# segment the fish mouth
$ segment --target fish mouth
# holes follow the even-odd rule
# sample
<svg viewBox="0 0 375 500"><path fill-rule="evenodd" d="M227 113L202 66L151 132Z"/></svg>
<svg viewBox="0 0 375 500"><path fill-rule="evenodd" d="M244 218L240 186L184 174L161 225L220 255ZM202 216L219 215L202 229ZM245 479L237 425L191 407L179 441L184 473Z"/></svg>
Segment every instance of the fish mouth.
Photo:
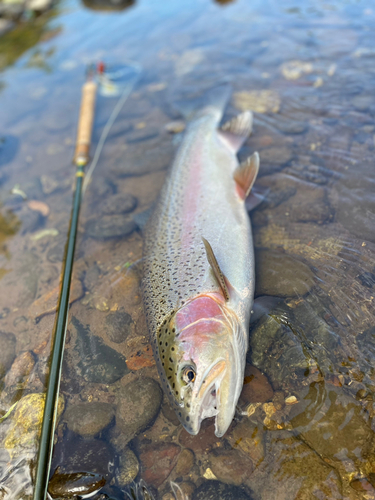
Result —
<svg viewBox="0 0 375 500"><path fill-rule="evenodd" d="M193 434L198 434L202 421L206 418L217 416L220 410L220 403L218 397L218 393L222 379L225 375L227 366L225 359L220 359L210 366L203 375L200 382L194 391L192 396L195 401L195 418L192 426Z"/></svg>

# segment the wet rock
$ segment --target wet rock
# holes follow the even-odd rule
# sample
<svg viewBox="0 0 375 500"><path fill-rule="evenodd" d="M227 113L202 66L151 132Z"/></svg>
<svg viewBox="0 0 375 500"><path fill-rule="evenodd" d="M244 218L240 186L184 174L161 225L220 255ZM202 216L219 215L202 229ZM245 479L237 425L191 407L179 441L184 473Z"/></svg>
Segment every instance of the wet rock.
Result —
<svg viewBox="0 0 375 500"><path fill-rule="evenodd" d="M201 425L201 428L198 435L194 436L190 434L184 429L182 429L179 439L180 444L184 447L192 450L196 453L206 452L210 450L215 444L219 442L219 438L216 437L214 432L215 428L213 419L204 419Z"/></svg>
<svg viewBox="0 0 375 500"><path fill-rule="evenodd" d="M127 363L129 370L136 371L143 368L153 366L155 365L155 361L151 345L148 344L143 346L135 352L130 355L127 359Z"/></svg>
<svg viewBox="0 0 375 500"><path fill-rule="evenodd" d="M96 439L81 439L76 436L58 442L55 446L53 455L52 466L52 470L60 465L60 473L80 473L83 471L93 474L98 474L104 477L108 482L111 477L113 468L113 464L115 456L112 448L106 442Z"/></svg>
<svg viewBox="0 0 375 500"><path fill-rule="evenodd" d="M278 388L283 387L288 388L298 381L305 379L305 372L309 373L310 364L299 341L289 327L280 323L269 315L259 321L259 323L251 330L250 337L250 349L248 357L253 365L259 368L262 372L266 373L274 388Z"/></svg>
<svg viewBox="0 0 375 500"><path fill-rule="evenodd" d="M67 423L68 428L74 432L84 437L92 437L98 434L110 424L114 417L115 413L112 405L106 403L97 402L80 404L70 407L65 413L64 418Z"/></svg>
<svg viewBox="0 0 375 500"><path fill-rule="evenodd" d="M177 465L176 463L175 471L177 476L183 476L188 474L191 469L194 465L195 461L195 456L192 450L186 448L181 451L181 452L178 458Z"/></svg>
<svg viewBox="0 0 375 500"><path fill-rule="evenodd" d="M118 194L109 197L101 203L99 205L98 210L101 214L106 215L122 214L132 212L136 208L137 204L137 199L133 195L129 194Z"/></svg>
<svg viewBox="0 0 375 500"><path fill-rule="evenodd" d="M0 352L0 377L4 376L5 374L12 365L13 361L14 361L16 356L15 352L16 344L16 338L13 333L0 332L0 343L1 347Z"/></svg>
<svg viewBox="0 0 375 500"><path fill-rule="evenodd" d="M275 124L274 124L277 129L281 132L288 134L300 134L306 131L308 124L305 122L293 120L289 118L285 118L279 115Z"/></svg>
<svg viewBox="0 0 375 500"><path fill-rule="evenodd" d="M129 484L134 481L139 471L139 463L137 458L133 451L126 447L121 454L119 458L119 464L118 468L116 472L116 479L117 483L120 488L125 486Z"/></svg>
<svg viewBox="0 0 375 500"><path fill-rule="evenodd" d="M364 273L358 276L358 281L364 286L368 288L373 288L373 287L375 284L375 274L370 272L364 272Z"/></svg>
<svg viewBox="0 0 375 500"><path fill-rule="evenodd" d="M140 461L142 465L142 477L146 483L158 487L166 480L175 466L180 452L180 448L178 445L171 443L157 443L146 447L143 451L140 452Z"/></svg>
<svg viewBox="0 0 375 500"><path fill-rule="evenodd" d="M276 251L266 250L258 250L255 257L256 267L256 283L255 296L270 295L282 297L288 297L301 296L309 292L314 283L314 275L308 266L288 255Z"/></svg>
<svg viewBox="0 0 375 500"><path fill-rule="evenodd" d="M219 481L212 480L205 482L194 492L193 500L251 500L251 496L243 489L239 487L226 484Z"/></svg>
<svg viewBox="0 0 375 500"><path fill-rule="evenodd" d="M114 215L110 216L104 216L98 219L91 219L87 221L85 227L87 235L95 239L121 238L130 235L136 228L136 224L130 216L126 215Z"/></svg>
<svg viewBox="0 0 375 500"><path fill-rule="evenodd" d="M288 148L284 146L280 147L270 147L265 149L260 152L260 156L261 168L259 172L261 176L268 175L277 172L283 168L293 157L293 152Z"/></svg>
<svg viewBox="0 0 375 500"><path fill-rule="evenodd" d="M374 96L371 94L359 94L352 98L352 103L355 108L360 111L366 111L370 108L374 106L375 104Z"/></svg>
<svg viewBox="0 0 375 500"><path fill-rule="evenodd" d="M367 420L365 412L359 402L345 394L341 389L330 385L326 387L323 383L311 384L298 404L292 406L289 418L295 432L300 433L305 443L313 449L319 456L328 458L335 463L335 467L342 467L342 457L353 461L357 466L363 465L365 458L370 451L373 432Z"/></svg>
<svg viewBox="0 0 375 500"><path fill-rule="evenodd" d="M4 442L4 446L8 451L11 457L14 458L18 456L22 453L31 453L33 457L37 449L40 436L45 400L45 394L40 394L34 393L23 397L18 402L13 414L11 414L12 423L6 434ZM62 395L60 395L58 400L57 417L57 423L64 409L65 402Z"/></svg>
<svg viewBox="0 0 375 500"><path fill-rule="evenodd" d="M21 333L27 331L29 327L28 322L29 321L27 317L25 316L19 316L17 317L16 317L13 323L14 328L15 326L16 331Z"/></svg>
<svg viewBox="0 0 375 500"><path fill-rule="evenodd" d="M233 95L235 107L241 111L251 110L260 113L277 113L280 108L281 100L279 95L276 91L270 90L256 90L252 91L247 91L237 92Z"/></svg>
<svg viewBox="0 0 375 500"><path fill-rule="evenodd" d="M41 213L37 211L32 210L26 207L17 213L17 214L21 221L22 222L21 227L21 234L31 233L36 231L38 229L43 225L44 219Z"/></svg>
<svg viewBox="0 0 375 500"><path fill-rule="evenodd" d="M151 424L156 417L160 409L162 398L162 392L160 386L155 380L146 377L137 379L124 387L119 398L119 402L116 412L116 427L122 435L123 439L130 441L136 435Z"/></svg>
<svg viewBox="0 0 375 500"><path fill-rule="evenodd" d="M84 274L84 285L86 289L86 290L93 291L98 287L99 280L102 275L102 271L98 265L96 264L98 263L94 263L88 267Z"/></svg>
<svg viewBox="0 0 375 500"><path fill-rule="evenodd" d="M246 365L243 390L242 390L239 401L241 405L247 405L251 403L265 402L273 398L273 390L266 377L254 366Z"/></svg>
<svg viewBox="0 0 375 500"><path fill-rule="evenodd" d="M180 425L180 422L177 416L175 411L172 407L167 399L166 398L162 406L161 410L166 419L168 419L173 425L178 426Z"/></svg>
<svg viewBox="0 0 375 500"><path fill-rule="evenodd" d="M114 312L111 312L107 315L105 323L106 327L106 333L108 337L112 342L116 343L120 343L124 342L129 335L134 335L135 329L135 325L131 315L126 312L122 309Z"/></svg>
<svg viewBox="0 0 375 500"><path fill-rule="evenodd" d="M247 459L239 454L236 450L215 450L209 457L210 466L212 471L218 480L225 483L239 486L250 476L254 469L252 461Z"/></svg>
<svg viewBox="0 0 375 500"><path fill-rule="evenodd" d="M88 326L86 327L73 316L71 322L76 330L77 334L76 344L74 348L78 355L79 362L74 365L76 372L88 382L110 384L121 378L129 372L125 359L122 355L105 344L102 339L92 334Z"/></svg>
<svg viewBox="0 0 375 500"><path fill-rule="evenodd" d="M11 367L4 380L6 389L9 391L13 386L17 385L17 388L25 388L27 384L29 375L30 375L35 365L35 357L31 351L27 351L22 353L16 358ZM0 338L0 344L3 348L2 342Z"/></svg>
<svg viewBox="0 0 375 500"><path fill-rule="evenodd" d="M253 421L249 418L245 418L228 434L227 438L234 448L239 448L244 455L252 461L255 467L263 461L265 454L265 449L263 425Z"/></svg>
<svg viewBox="0 0 375 500"><path fill-rule="evenodd" d="M76 498L77 493L80 496L92 494L99 491L105 485L106 481L104 477L98 474L84 472L80 473L68 473L70 474L59 473L59 469L56 469L48 484L48 493L54 498L64 497L65 498Z"/></svg>

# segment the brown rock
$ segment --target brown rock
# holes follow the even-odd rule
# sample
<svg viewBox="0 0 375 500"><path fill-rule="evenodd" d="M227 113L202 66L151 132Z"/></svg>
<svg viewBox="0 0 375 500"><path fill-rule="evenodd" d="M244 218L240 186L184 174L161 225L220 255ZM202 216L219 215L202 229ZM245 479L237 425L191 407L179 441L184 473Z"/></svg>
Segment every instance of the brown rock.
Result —
<svg viewBox="0 0 375 500"><path fill-rule="evenodd" d="M195 462L195 457L194 452L188 449L183 449L179 456L175 470L177 476L183 476L189 473Z"/></svg>
<svg viewBox="0 0 375 500"><path fill-rule="evenodd" d="M180 447L178 445L171 443L158 443L147 447L140 454L140 461L142 465L142 473L141 475L147 484L151 484L157 488L165 481L173 469L176 465L180 451Z"/></svg>
<svg viewBox="0 0 375 500"><path fill-rule="evenodd" d="M237 450L215 450L215 452L211 454L209 458L211 469L212 471L219 481L229 484L238 485L242 484L250 475L253 472L254 468L252 461L247 458L242 456Z"/></svg>
<svg viewBox="0 0 375 500"><path fill-rule="evenodd" d="M198 452L202 452L210 450L216 443L220 442L219 438L216 437L214 432L215 430L213 419L207 419L202 422L201 428L197 436L190 435L184 428L181 432L180 436L179 441L183 447L192 449L195 453Z"/></svg>
<svg viewBox="0 0 375 500"><path fill-rule="evenodd" d="M236 426L230 434L228 434L228 440L234 449L238 448L248 457L252 460L255 466L263 460L265 452L265 448L263 436L264 436L263 426L259 423L255 423L248 419L245 419Z"/></svg>
<svg viewBox="0 0 375 500"><path fill-rule="evenodd" d="M27 379L35 365L35 360L34 356L31 351L26 351L18 356L13 363L10 369L5 378L5 387L9 388L15 385L23 382L25 386L27 383Z"/></svg>
<svg viewBox="0 0 375 500"><path fill-rule="evenodd" d="M265 402L273 398L273 390L266 377L255 366L247 365L245 369L244 386L240 398L240 402L246 404L261 402Z"/></svg>
<svg viewBox="0 0 375 500"><path fill-rule="evenodd" d="M128 368L131 370L135 371L145 367L155 366L155 361L152 350L151 345L147 344L146 346L143 346L133 354L126 360Z"/></svg>
<svg viewBox="0 0 375 500"><path fill-rule="evenodd" d="M95 436L110 424L114 416L114 410L111 404L99 402L95 402L91 403L85 403L72 406L65 413L64 417L70 430L84 437L88 437Z"/></svg>

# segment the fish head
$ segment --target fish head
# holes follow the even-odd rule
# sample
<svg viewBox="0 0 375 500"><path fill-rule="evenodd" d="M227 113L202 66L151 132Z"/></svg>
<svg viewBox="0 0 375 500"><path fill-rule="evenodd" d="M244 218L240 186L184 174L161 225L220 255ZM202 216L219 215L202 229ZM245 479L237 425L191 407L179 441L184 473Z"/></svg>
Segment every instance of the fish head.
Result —
<svg viewBox="0 0 375 500"><path fill-rule="evenodd" d="M170 317L170 321L165 321L159 333L159 352L162 377L170 399L182 424L190 434L198 434L203 419L215 416L215 434L219 437L224 435L233 419L237 402L242 389L245 358L238 344L238 338L240 333L239 322L222 301L207 295L203 295L191 300Z"/></svg>

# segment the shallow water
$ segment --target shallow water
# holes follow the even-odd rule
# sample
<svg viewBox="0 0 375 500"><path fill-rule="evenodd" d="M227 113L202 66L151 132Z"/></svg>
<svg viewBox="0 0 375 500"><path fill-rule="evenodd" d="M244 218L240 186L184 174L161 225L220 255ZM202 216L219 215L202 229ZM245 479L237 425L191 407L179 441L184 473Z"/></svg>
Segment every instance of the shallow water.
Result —
<svg viewBox="0 0 375 500"><path fill-rule="evenodd" d="M41 416L61 268L72 200L74 138L85 65L100 59L110 62L136 61L142 67L141 76L112 129L83 201L74 271L72 299L62 378L60 412L52 470L59 466L65 498L74 495L73 481L62 474L87 472L86 483L103 476L107 484L95 498L125 499L133 479L141 497L170 498L337 499L375 498L374 412L375 342L374 301L375 279L375 213L373 153L375 144L374 49L375 5L368 2L262 2L194 0L188 4L143 0L119 12L93 10L74 1L60 1L52 11L0 38L0 105L3 130L0 145L0 319L2 382L0 408L3 414L17 401L22 400L0 425L1 450L0 457L1 491L3 499L30 498ZM232 81L233 96L226 119L249 107L255 110L254 132L240 153L241 159L258 149L262 165L257 185L265 194L265 201L251 214L256 251L257 276L256 297L270 296L281 299L261 299L269 313L252 326L245 383L237 417L223 439L214 437L212 421L205 424L196 438L184 432L162 396L148 338L139 289L140 265L134 265L142 256L142 232L132 224L155 201L181 137L164 129L170 122L181 118L173 103L226 80ZM95 145L116 100L98 96L93 140Z"/></svg>

